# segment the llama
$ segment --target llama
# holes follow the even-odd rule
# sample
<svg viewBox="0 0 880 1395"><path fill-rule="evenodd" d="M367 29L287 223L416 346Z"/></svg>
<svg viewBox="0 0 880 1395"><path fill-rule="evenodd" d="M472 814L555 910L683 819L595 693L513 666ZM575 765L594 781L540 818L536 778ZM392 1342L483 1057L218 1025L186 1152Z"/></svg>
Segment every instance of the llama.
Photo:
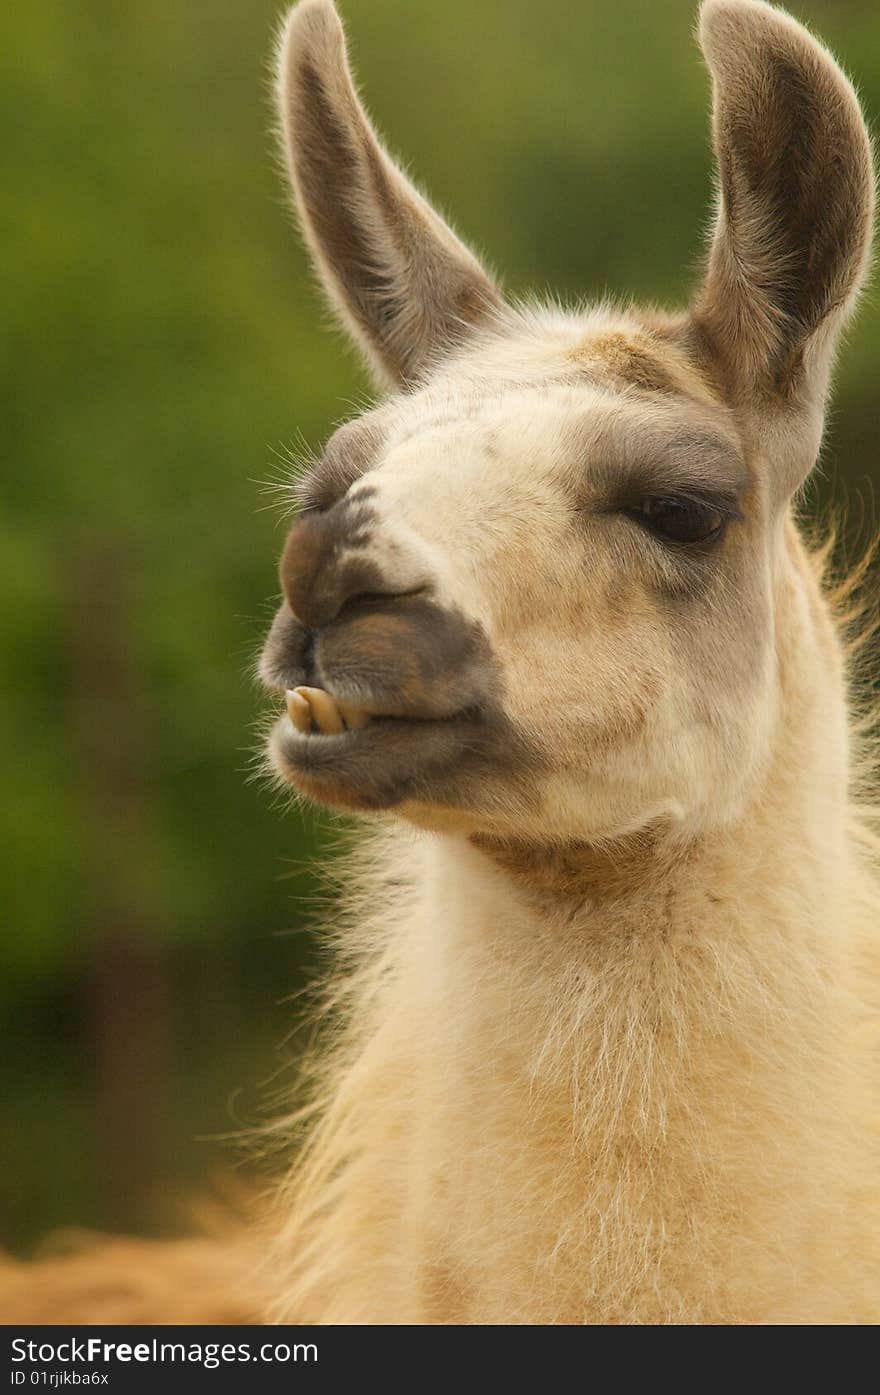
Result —
<svg viewBox="0 0 880 1395"><path fill-rule="evenodd" d="M855 94L829 54L790 17L760 0L703 0L698 36L713 80L718 207L702 284L687 312L514 306L381 147L351 83L340 22L330 0L304 0L289 14L280 51L278 94L286 156L301 227L328 295L386 391L376 406L340 428L296 488L299 510L280 559L283 600L261 656L261 677L281 702L267 751L283 787L367 819L337 930L331 1041L315 1065L311 1104L276 1126L279 1139L304 1138L276 1201L258 1305L266 1320L332 1323L853 1323L880 1318L873 1037L874 940L880 895L874 847L853 793L856 746L841 630L792 511L818 453L834 347L867 274L873 218L872 154Z"/></svg>
<svg viewBox="0 0 880 1395"><path fill-rule="evenodd" d="M331 0L304 0L290 15L281 47L278 93L286 156L302 231L331 300L388 392L376 407L338 430L296 489L300 509L280 560L283 598L260 663L263 681L288 699L268 743L276 776L313 801L371 817L375 830L337 939L342 964L333 1002L343 1022L316 1082L307 1141L283 1189L274 1244L276 1319L342 1323L845 1323L879 1318L875 1108L866 989L879 898L869 841L850 807L850 734L842 648L813 558L794 526L792 503L817 458L834 346L867 273L873 218L872 152L854 92L829 54L788 15L758 0L703 0L698 36L713 80L718 206L703 283L687 313L514 307L381 147L351 83L342 29Z"/></svg>

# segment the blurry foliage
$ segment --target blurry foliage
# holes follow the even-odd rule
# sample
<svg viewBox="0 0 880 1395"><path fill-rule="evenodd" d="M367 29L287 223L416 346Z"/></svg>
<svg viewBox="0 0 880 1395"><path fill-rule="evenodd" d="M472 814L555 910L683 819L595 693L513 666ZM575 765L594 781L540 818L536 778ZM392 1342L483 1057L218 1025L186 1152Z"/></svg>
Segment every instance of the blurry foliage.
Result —
<svg viewBox="0 0 880 1395"><path fill-rule="evenodd" d="M217 1156L192 1140L231 1128L241 1112L229 1099L244 1085L249 1118L292 1013L276 1004L301 983L309 936L276 933L303 926L311 880L302 865L321 844L314 825L247 781L260 702L248 673L273 606L281 524L258 486L281 469L276 453L298 437L317 443L369 388L356 362L322 326L326 320L284 208L271 136L268 72L277 7L259 0L86 1L76 6L41 1L6 7L0 19L0 97L6 171L0 192L4 494L1 532L4 771L1 995L6 1164L0 1191L0 1236L19 1242L59 1222L148 1224L156 1217L137 1198L111 1205L99 1127L102 1051L91 1016L99 921L148 939L142 963L160 963L165 995L158 1100L142 1127L158 1134L158 1173L181 1181L209 1168ZM686 0L584 0L576 6L520 0L350 0L344 5L357 71L378 124L440 206L499 269L513 295L532 288L580 298L616 291L665 303L683 299L693 280L709 210L708 84L691 37L693 6ZM873 510L880 322L873 292L844 355L818 499L834 496L861 518ZM137 755L127 774L138 813L97 807L81 708L93 698L99 712L102 672L84 672L76 651L110 620L100 595L83 615L83 570L110 550L122 581L112 602L131 701L106 716L107 757L137 727ZM869 115L880 113L880 11L867 0L804 0L797 8L854 71ZM129 1108L139 1118L139 1079L132 1078Z"/></svg>

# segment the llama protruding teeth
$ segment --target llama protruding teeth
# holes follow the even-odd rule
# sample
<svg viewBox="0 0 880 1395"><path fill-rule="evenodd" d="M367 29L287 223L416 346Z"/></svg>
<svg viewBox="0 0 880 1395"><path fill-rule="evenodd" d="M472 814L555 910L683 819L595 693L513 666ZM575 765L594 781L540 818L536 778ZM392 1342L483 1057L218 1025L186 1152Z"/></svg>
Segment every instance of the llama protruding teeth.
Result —
<svg viewBox="0 0 880 1395"><path fill-rule="evenodd" d="M337 735L344 732L345 725L334 698L322 688L302 687L294 691L305 699L310 709L312 721L319 732L326 735Z"/></svg>
<svg viewBox="0 0 880 1395"><path fill-rule="evenodd" d="M302 686L292 690L287 690L286 697L287 710L292 724L300 733L307 734L315 732L326 735L339 735L348 730L363 729L370 720L369 714L347 704L339 703L324 689Z"/></svg>
<svg viewBox="0 0 880 1395"><path fill-rule="evenodd" d="M312 714L310 705L302 689L286 690L286 705L289 718L295 729L304 734L311 732L312 728Z"/></svg>

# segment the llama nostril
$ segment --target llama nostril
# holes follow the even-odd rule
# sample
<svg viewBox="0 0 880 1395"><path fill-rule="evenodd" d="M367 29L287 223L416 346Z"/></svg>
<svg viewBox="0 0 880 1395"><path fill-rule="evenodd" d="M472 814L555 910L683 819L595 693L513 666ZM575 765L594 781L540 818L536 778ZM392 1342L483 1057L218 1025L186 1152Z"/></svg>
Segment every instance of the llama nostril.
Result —
<svg viewBox="0 0 880 1395"><path fill-rule="evenodd" d="M386 605L404 595L410 595L410 592L397 592L396 590L378 591L360 590L348 595L339 608L336 618L378 605Z"/></svg>
<svg viewBox="0 0 880 1395"><path fill-rule="evenodd" d="M319 577L325 567L330 547L321 515L306 515L295 524L288 535L281 557L279 572L282 589L291 611L304 624L310 626L324 622L314 618L315 611L325 608L318 604Z"/></svg>
<svg viewBox="0 0 880 1395"><path fill-rule="evenodd" d="M384 574L379 566L359 551L350 549L344 513L335 517L332 511L325 514L307 514L295 523L289 534L281 557L280 578L283 592L291 612L304 625L311 629L319 629L331 623L347 608L362 604L392 602L398 595L411 594L413 588L402 586Z"/></svg>

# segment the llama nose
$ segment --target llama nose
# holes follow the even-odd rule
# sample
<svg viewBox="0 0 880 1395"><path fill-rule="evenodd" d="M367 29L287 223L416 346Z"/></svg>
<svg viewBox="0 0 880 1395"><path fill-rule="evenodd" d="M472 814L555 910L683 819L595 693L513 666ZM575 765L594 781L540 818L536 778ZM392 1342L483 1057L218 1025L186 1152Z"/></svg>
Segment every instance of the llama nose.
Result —
<svg viewBox="0 0 880 1395"><path fill-rule="evenodd" d="M352 536L358 529L349 522L348 511L337 507L325 513L308 513L296 522L288 535L280 563L281 585L290 610L300 622L310 628L321 628L336 619L345 604L359 595L387 595L392 598L400 589L383 576L381 569L363 552L361 539Z"/></svg>

